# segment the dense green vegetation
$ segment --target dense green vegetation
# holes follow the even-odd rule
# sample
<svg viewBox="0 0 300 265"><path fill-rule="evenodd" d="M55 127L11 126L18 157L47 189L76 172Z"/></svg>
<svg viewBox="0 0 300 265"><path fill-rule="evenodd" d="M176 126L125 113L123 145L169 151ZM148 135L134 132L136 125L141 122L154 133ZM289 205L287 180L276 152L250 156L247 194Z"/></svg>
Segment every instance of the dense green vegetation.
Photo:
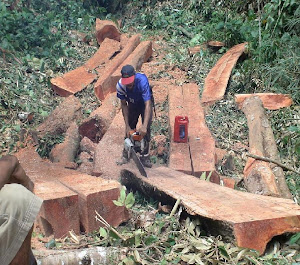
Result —
<svg viewBox="0 0 300 265"><path fill-rule="evenodd" d="M300 94L299 84L300 76L300 6L297 0L276 0L218 1L214 0L202 1L198 0L170 1L147 0L143 1L67 0L53 1L29 0L5 0L0 2L0 143L0 155L15 152L21 134L25 134L34 129L57 105L61 99L55 96L50 88L50 78L75 68L88 59L98 49L93 34L95 18L122 19L124 32L141 32L144 37L159 36L168 43L169 49L165 59L170 64L185 70L189 79L198 83L202 91L204 79L209 70L226 50L236 44L248 41L248 54L233 70L226 97L228 104L217 103L214 107L215 113L207 116L207 123L214 135L220 142L229 136L233 142L246 138L246 125L244 116L235 109L233 102L234 93L270 92L289 93L295 102L291 108L266 112L272 124L282 160L299 171L300 165L300 116L299 112ZM177 234L178 229L189 229L180 226L176 219L158 219L151 226L154 230L150 238L147 233L133 232L139 239L156 247L154 239L158 237L157 231L171 222L175 225L172 231L167 230L168 236L164 242L166 246L171 242L175 245L185 239ZM186 48L202 44L211 40L225 41L226 46L216 53L204 49L194 56L189 56ZM289 255L295 263L299 256L288 250L259 259L264 264L291 264L289 259L285 258L279 254ZM92 87L76 95L82 100L85 114L90 113L99 103L92 99ZM299 204L300 177L288 171L287 178L289 186ZM53 136L40 140L40 153L46 155L54 144L62 140L61 137ZM217 245L219 239L205 239L222 259L223 264L227 264L226 254L231 247L225 250L223 245ZM262 264L250 255L248 259L229 264ZM23 122L19 116L23 113L34 113L34 120ZM79 32L87 33L86 40L95 44L89 45L80 37ZM117 245L119 241L110 240L108 244ZM173 262L178 262L178 256L175 252ZM168 255L172 249L166 247L164 250ZM242 126L236 126L236 121L241 122ZM186 254L194 253L190 248ZM190 232L196 230L196 225Z"/></svg>

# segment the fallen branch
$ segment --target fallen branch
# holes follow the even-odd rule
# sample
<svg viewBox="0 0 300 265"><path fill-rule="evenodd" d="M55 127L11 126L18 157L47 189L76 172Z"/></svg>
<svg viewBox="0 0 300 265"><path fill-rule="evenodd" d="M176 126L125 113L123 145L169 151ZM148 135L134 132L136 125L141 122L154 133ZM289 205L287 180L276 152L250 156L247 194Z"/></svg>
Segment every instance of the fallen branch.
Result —
<svg viewBox="0 0 300 265"><path fill-rule="evenodd" d="M172 217L175 213L181 201L181 200L179 197L176 201L176 202L170 214L170 217Z"/></svg>
<svg viewBox="0 0 300 265"><path fill-rule="evenodd" d="M126 237L125 239L121 234L119 234L117 230L113 228L110 224L108 224L106 220L95 210L96 215L95 218L98 221L111 231L117 235L118 237L124 241L126 241Z"/></svg>
<svg viewBox="0 0 300 265"><path fill-rule="evenodd" d="M299 175L300 175L300 172L297 171L291 167L283 164L282 163L272 159L260 156L255 155L250 153L246 153L247 156L250 157L260 160L267 162L270 162L275 164L289 171L291 171Z"/></svg>
<svg viewBox="0 0 300 265"><path fill-rule="evenodd" d="M190 38L192 39L194 36L194 35L187 31L187 30L180 26L176 27L185 35Z"/></svg>

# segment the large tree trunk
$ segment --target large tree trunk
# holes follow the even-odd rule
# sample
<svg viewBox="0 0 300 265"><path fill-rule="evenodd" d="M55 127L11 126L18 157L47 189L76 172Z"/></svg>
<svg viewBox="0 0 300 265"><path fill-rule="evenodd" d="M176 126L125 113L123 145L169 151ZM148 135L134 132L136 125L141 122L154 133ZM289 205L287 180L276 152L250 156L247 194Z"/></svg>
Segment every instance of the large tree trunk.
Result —
<svg viewBox="0 0 300 265"><path fill-rule="evenodd" d="M249 139L250 153L272 159L280 162L280 159L277 148L272 129L266 116L261 100L255 96L246 99L241 107L247 118L249 129ZM291 199L293 198L287 186L284 174L282 168L275 164L257 160L253 158L249 158L246 166L244 170L245 179L245 183L249 191L255 193L259 193L265 195L278 196Z"/></svg>

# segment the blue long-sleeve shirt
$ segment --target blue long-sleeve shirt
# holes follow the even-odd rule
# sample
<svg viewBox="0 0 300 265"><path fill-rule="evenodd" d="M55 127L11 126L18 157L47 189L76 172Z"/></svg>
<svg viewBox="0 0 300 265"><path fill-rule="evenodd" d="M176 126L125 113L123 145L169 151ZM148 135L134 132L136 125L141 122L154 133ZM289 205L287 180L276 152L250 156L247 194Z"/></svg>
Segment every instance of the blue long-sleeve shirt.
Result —
<svg viewBox="0 0 300 265"><path fill-rule="evenodd" d="M127 89L126 86L121 84L121 78L118 82L116 86L117 92L117 97L122 100L125 100L133 104L141 105L145 102L151 99L151 92L147 76L144 74L140 73L136 73L135 76L134 86L132 90Z"/></svg>

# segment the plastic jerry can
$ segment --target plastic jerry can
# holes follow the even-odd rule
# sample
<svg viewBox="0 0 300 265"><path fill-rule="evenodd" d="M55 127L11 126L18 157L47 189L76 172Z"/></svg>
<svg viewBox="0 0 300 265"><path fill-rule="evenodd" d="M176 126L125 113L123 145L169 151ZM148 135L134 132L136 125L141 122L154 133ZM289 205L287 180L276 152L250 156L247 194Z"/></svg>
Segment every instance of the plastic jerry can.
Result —
<svg viewBox="0 0 300 265"><path fill-rule="evenodd" d="M187 116L177 116L175 117L174 132L174 142L185 143L188 141L188 125L189 121Z"/></svg>

